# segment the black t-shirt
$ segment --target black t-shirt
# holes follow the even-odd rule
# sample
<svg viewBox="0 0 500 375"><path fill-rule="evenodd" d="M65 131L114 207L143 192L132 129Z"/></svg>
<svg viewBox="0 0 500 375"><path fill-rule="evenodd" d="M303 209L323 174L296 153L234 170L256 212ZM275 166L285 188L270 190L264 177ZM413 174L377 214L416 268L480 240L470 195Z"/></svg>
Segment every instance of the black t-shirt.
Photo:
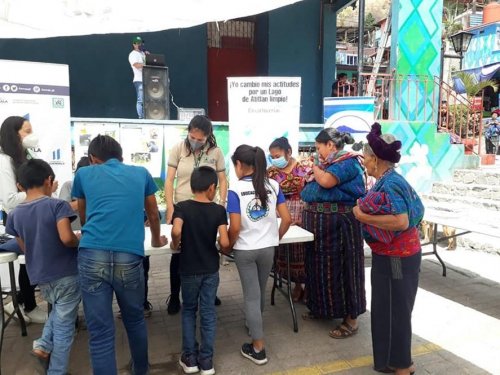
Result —
<svg viewBox="0 0 500 375"><path fill-rule="evenodd" d="M219 225L227 225L227 216L224 207L215 203L205 203L192 200L189 200L178 203L175 207L172 219L179 218L183 220L181 239L180 266L180 273L183 275L199 275L215 273L219 270L219 255L216 246L216 241Z"/></svg>

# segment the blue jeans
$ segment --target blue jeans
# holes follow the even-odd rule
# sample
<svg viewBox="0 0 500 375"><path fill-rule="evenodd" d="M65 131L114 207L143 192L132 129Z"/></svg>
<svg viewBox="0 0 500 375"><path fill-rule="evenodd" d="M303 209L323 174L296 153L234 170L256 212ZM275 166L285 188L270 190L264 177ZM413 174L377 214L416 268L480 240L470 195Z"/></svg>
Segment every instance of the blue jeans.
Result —
<svg viewBox="0 0 500 375"><path fill-rule="evenodd" d="M79 305L81 297L78 275L74 275L61 278L52 282L38 285L45 300L53 306L48 319L44 326L41 338L35 340L33 347L51 353L49 366L47 374L52 375L66 375L74 334Z"/></svg>
<svg viewBox="0 0 500 375"><path fill-rule="evenodd" d="M216 296L219 283L219 272L211 274L187 276L181 275L181 284L183 301L182 314L182 333L183 337L182 352L188 355L193 355L200 360L208 359L212 359L213 356L217 317L214 302ZM196 315L198 308L198 303L200 308L200 315L201 349L196 340Z"/></svg>
<svg viewBox="0 0 500 375"><path fill-rule="evenodd" d="M139 82L137 81L133 83L136 90L136 98L137 96L136 103L136 108L138 116L139 119L143 119L144 117L143 96L144 98L143 89L143 82Z"/></svg>
<svg viewBox="0 0 500 375"><path fill-rule="evenodd" d="M134 254L84 248L80 248L78 254L78 264L85 316L90 337L89 342L92 366L94 375L109 375L117 373L117 368L115 354L115 330L112 306L114 291L121 313L123 323L127 332L133 367L133 374L138 375L148 374L148 350L147 331L143 313L144 291L143 257Z"/></svg>

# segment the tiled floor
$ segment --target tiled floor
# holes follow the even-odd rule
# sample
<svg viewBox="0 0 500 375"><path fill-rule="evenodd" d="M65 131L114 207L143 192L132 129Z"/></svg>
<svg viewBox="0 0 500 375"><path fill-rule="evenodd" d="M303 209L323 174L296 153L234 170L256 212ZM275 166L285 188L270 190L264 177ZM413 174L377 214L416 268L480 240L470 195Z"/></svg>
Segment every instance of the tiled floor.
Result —
<svg viewBox="0 0 500 375"><path fill-rule="evenodd" d="M441 253L449 266L448 277L443 278L438 262L431 256L424 258L419 289L413 317L415 362L418 374L500 374L500 257L461 249L453 252L442 249ZM332 340L327 333L334 325L333 321L299 321L299 333L293 333L290 310L282 295L277 295L276 306L267 306L264 315L267 350L269 361L267 365L258 367L240 356L239 349L248 338L244 325L242 292L234 263L221 267L221 284L218 291L223 303L218 309L218 321L216 345L215 367L218 374L260 374L277 373L300 374L372 374L371 357L370 314L366 312L360 319L360 329L358 335L346 340ZM154 307L154 313L148 320L151 374L182 374L181 370L177 363L181 345L180 315L170 317L166 312L165 301L169 293L168 268L169 256L153 256L150 283L150 299ZM9 375L19 374L26 375L38 374L35 361L29 354L32 342L41 332L42 325L29 325L27 337L21 337L19 326L14 322L6 329L2 358L2 373ZM72 375L91 374L87 343L87 332L83 329L78 332L72 351L70 371ZM128 342L120 320L116 319L116 337L117 361L121 374L129 374L126 368L129 358ZM370 262L369 256L366 260L367 296L370 292L369 280ZM304 305L296 305L299 315L306 310Z"/></svg>

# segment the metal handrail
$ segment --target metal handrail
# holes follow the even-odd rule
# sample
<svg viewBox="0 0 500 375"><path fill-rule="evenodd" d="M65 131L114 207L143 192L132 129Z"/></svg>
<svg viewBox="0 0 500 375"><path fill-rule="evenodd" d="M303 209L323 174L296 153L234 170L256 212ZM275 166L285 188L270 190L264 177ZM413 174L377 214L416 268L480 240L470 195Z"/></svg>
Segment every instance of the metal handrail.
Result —
<svg viewBox="0 0 500 375"><path fill-rule="evenodd" d="M431 120L437 122L437 131L450 133L452 143L463 143L467 153L481 154L481 142L483 130L482 121L482 106L476 106L474 102L462 95L457 93L450 85L436 77L421 75L413 75L409 76L386 73L363 73L363 96L375 96L375 120L412 121L419 121L426 122ZM357 91L354 83L346 83L343 89L338 91L340 96L355 96ZM395 98L405 97L407 103L414 102L416 107L410 109L406 109L407 113L399 106L400 101Z"/></svg>

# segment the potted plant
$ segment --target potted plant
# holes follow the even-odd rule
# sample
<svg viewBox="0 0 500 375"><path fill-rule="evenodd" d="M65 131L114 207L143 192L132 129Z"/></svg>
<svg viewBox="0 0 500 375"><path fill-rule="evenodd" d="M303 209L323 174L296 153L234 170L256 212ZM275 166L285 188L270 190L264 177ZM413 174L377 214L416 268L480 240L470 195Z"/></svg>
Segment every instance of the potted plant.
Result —
<svg viewBox="0 0 500 375"><path fill-rule="evenodd" d="M479 96L485 88L492 87L496 93L498 86L497 82L492 80L477 81L476 77L473 75L462 71L455 73L455 77L461 80L468 100L471 104L469 109L463 105L457 106L457 109L463 119L460 123L460 135L465 148L465 153L471 153L474 147L477 143L474 137L478 136L482 118L482 95Z"/></svg>

